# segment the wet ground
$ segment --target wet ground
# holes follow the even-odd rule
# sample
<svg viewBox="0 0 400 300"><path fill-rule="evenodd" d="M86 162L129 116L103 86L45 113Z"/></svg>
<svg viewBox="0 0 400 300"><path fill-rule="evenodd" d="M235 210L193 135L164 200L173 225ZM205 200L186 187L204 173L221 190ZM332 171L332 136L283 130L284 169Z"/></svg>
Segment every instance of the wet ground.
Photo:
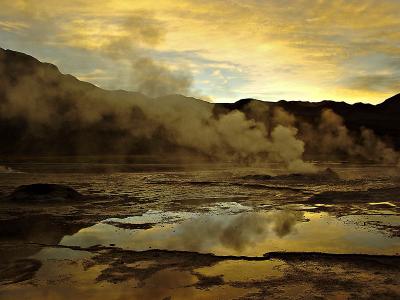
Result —
<svg viewBox="0 0 400 300"><path fill-rule="evenodd" d="M171 165L84 163L16 163L7 165L0 174L0 299L321 299L399 299L400 292L400 169L391 166L341 163L317 164L322 171L317 176L289 175L277 165L250 168L227 165ZM18 201L7 196L18 187L35 183L54 183L71 187L84 196L70 201Z"/></svg>

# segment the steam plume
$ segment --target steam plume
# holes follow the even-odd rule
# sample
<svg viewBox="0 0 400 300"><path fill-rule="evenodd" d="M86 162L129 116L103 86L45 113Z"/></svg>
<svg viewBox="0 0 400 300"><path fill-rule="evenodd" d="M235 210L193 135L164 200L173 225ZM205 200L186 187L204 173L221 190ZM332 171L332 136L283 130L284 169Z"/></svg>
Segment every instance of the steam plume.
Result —
<svg viewBox="0 0 400 300"><path fill-rule="evenodd" d="M167 154L179 153L194 154L213 159L234 161L243 163L280 162L291 172L313 172L317 169L311 164L303 161L303 155L306 151L334 156L338 152L343 153L348 157L359 157L370 160L386 162L398 162L399 155L382 141L370 130L362 128L359 135L350 132L345 126L342 118L330 110L323 111L319 122L316 126L303 122L281 108L252 103L242 111L236 110L216 114L212 104L195 99L176 95L154 98L147 97L143 94L118 91L109 92L77 80L71 76L61 74L55 66L41 63L30 57L10 51L0 51L0 118L3 125L0 129L3 137L1 153L82 154ZM158 94L165 91L164 87L184 90L188 88L188 83L177 75L173 82L168 80L171 74L166 75L155 67L140 80L150 93ZM161 80L146 82L153 72L160 73ZM147 65L153 63L141 61Z"/></svg>
<svg viewBox="0 0 400 300"><path fill-rule="evenodd" d="M338 115L330 109L327 109L322 112L319 124L316 128L308 125L302 127L307 129L303 132L302 137L313 152L317 151L328 156L334 157L339 154L343 155L347 158L357 158L370 161L388 163L398 163L400 157L398 153L376 136L372 130L365 128L360 128L359 134L350 132L345 125L342 117Z"/></svg>

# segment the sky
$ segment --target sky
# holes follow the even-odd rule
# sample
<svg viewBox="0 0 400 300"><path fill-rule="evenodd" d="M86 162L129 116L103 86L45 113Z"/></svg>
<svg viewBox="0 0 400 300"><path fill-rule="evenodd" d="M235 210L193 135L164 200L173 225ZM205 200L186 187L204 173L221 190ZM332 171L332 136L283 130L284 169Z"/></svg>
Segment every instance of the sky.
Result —
<svg viewBox="0 0 400 300"><path fill-rule="evenodd" d="M56 64L63 73L67 73L106 89L122 89L142 92L153 97L177 93L217 102L233 102L243 98L254 98L268 101L287 100L303 100L316 101L328 99L353 103L357 102L378 103L400 91L400 0L237 0L182 0L178 1L108 0L31 1L23 0L0 0L0 47L24 52L44 61Z"/></svg>

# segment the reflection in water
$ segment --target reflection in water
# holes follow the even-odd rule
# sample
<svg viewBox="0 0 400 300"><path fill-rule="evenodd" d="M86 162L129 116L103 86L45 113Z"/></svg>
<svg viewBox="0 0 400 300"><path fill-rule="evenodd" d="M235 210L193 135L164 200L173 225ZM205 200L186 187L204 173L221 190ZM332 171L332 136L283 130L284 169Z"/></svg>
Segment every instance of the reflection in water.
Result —
<svg viewBox="0 0 400 300"><path fill-rule="evenodd" d="M400 250L400 237L388 237L383 233L366 226L359 226L357 216L350 216L340 219L333 217L326 213L317 213L297 211L273 211L271 212L246 212L234 215L230 214L212 214L192 215L192 218L187 219L187 213L180 223L160 223L147 230L133 230L123 229L103 223L84 229L73 235L64 237L60 244L67 245L77 245L86 247L98 244L106 245L113 244L121 248L139 251L151 249L158 249L192 251L222 255L235 255L262 256L265 252L278 251L312 251L332 253L394 254ZM392 216L397 223L400 217ZM135 216L137 222L141 217Z"/></svg>
<svg viewBox="0 0 400 300"><path fill-rule="evenodd" d="M65 300L70 299L108 299L112 300L157 299L179 299L183 300L190 299L232 299L244 296L257 290L253 288L237 287L225 285L221 282L209 285L205 288L200 288L201 281L211 277L192 271L195 267L209 266L210 262L206 260L193 264L193 257L188 258L168 256L153 261L142 261L143 257L129 259L129 253L123 258L115 254L104 254L98 258L99 264L93 254L82 251L74 251L67 249L48 248L41 251L35 257L43 260L44 264L34 279L34 284L21 284L2 286L0 290L0 298L24 300L53 299ZM123 280L115 281L108 279L100 280L106 271L111 276L120 276ZM136 276L139 267L146 276ZM153 267L156 271L152 272Z"/></svg>
<svg viewBox="0 0 400 300"><path fill-rule="evenodd" d="M331 258L328 263L322 258L298 263L291 261L272 260L262 261L230 260L208 255L189 253L160 252L154 256L148 253L127 251L116 249L94 254L83 251L73 251L68 249L48 248L34 256L43 260L44 265L30 284L24 283L0 286L0 299L36 300L43 299L49 300L86 299L134 300L149 299L309 299L310 295L319 299L341 299L343 292L355 299L399 299L398 260L394 259L387 264L368 258L351 263Z"/></svg>
<svg viewBox="0 0 400 300"><path fill-rule="evenodd" d="M60 218L44 214L42 215L27 215L12 219L0 220L0 256L3 261L9 261L11 262L16 259L22 259L34 254L40 250L41 248L29 243L50 244L58 244L64 236L74 234L86 226L80 223L75 223L70 220L66 221ZM12 245L9 247L6 245Z"/></svg>
<svg viewBox="0 0 400 300"><path fill-rule="evenodd" d="M282 211L271 214L249 213L244 213L232 216L204 216L191 220L185 221L175 228L173 236L165 246L169 249L184 249L202 252L207 251L210 245L218 245L228 250L233 250L238 254L266 239L270 232L274 232L277 236L282 237L290 233L296 223L302 219L302 212L290 212Z"/></svg>
<svg viewBox="0 0 400 300"><path fill-rule="evenodd" d="M255 246L267 240L269 236L281 238L289 234L294 230L296 223L301 222L303 218L303 212L295 211L278 211L270 213L263 213L247 212L234 215L223 215L205 214L188 219L174 225L164 223L147 230L123 230L105 223L101 223L89 228L81 230L78 234L65 237L60 244L67 245L80 245L85 247L97 244L107 245L112 244L128 249L143 250L151 248L192 251L205 253L242 254L246 253ZM145 215L146 221L149 215Z"/></svg>
<svg viewBox="0 0 400 300"><path fill-rule="evenodd" d="M374 206L388 207L393 208L391 207L396 207L396 205L390 202L372 202L368 203L369 205Z"/></svg>

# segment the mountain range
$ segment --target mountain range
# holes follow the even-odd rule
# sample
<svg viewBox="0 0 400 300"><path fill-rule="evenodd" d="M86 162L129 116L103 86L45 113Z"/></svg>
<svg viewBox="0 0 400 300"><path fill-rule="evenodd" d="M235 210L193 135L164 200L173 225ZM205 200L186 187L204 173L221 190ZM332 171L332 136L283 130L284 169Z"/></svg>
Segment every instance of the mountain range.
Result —
<svg viewBox="0 0 400 300"><path fill-rule="evenodd" d="M299 137L304 133L304 123L310 128L321 128L321 114L328 109L339 117L339 126L344 126L346 134L356 137L361 134L363 128L368 128L384 143L396 150L400 150L400 93L377 105L358 103L352 105L344 102L326 101L319 102L297 101L285 101L271 102L252 99L243 99L233 103L212 103L181 95L171 95L152 99L140 93L120 90L105 90L69 75L62 74L55 65L42 62L26 54L0 48L0 153L1 157L12 156L74 155L103 154L174 154L183 155L189 153L201 156L212 156L212 151L203 151L203 145L211 142L213 138L201 126L208 126L223 116L235 111L241 112L247 120L254 120L256 127L259 121L267 128L271 128L271 120L278 108L282 110L293 126L297 128ZM309 147L305 144L305 155L311 158L318 157L318 147ZM333 130L332 136L340 136L344 132ZM201 136L201 140L195 141L197 136ZM223 130L217 127L217 132Z"/></svg>

